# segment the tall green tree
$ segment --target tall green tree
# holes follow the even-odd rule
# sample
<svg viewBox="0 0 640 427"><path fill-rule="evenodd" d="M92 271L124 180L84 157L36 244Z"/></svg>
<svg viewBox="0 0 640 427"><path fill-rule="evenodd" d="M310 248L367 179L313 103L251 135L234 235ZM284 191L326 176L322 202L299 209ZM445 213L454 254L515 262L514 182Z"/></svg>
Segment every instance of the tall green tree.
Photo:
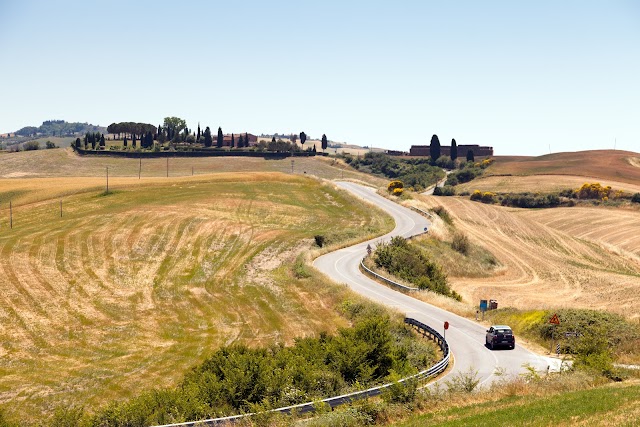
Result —
<svg viewBox="0 0 640 427"><path fill-rule="evenodd" d="M81 141L79 137L77 139L76 137L75 146L77 148L81 148Z"/></svg>
<svg viewBox="0 0 640 427"><path fill-rule="evenodd" d="M201 136L200 125L198 122L197 133L196 141L199 142Z"/></svg>
<svg viewBox="0 0 640 427"><path fill-rule="evenodd" d="M472 149L468 149L466 156L467 163L468 162L474 162L474 153Z"/></svg>
<svg viewBox="0 0 640 427"><path fill-rule="evenodd" d="M430 146L430 151L431 163L434 164L440 156L441 154L441 147L440 142L438 136L434 134L431 139Z"/></svg>
<svg viewBox="0 0 640 427"><path fill-rule="evenodd" d="M207 147L211 147L212 145L212 137L210 128L208 126L205 128L204 135L204 146Z"/></svg>
<svg viewBox="0 0 640 427"><path fill-rule="evenodd" d="M272 141L271 142L275 144L276 143L276 139L274 135L272 138Z"/></svg>
<svg viewBox="0 0 640 427"><path fill-rule="evenodd" d="M230 147L233 148L235 147L235 138L233 133L232 132Z"/></svg>
<svg viewBox="0 0 640 427"><path fill-rule="evenodd" d="M164 120L164 128L166 128L170 134L168 137L170 140L174 138L176 134L180 132L187 127L185 120L177 117L166 117Z"/></svg>
<svg viewBox="0 0 640 427"><path fill-rule="evenodd" d="M306 136L305 132L301 132L300 135L300 141L302 146L304 147L304 143L305 143L307 139L307 134Z"/></svg>
<svg viewBox="0 0 640 427"><path fill-rule="evenodd" d="M238 148L240 148L244 147L244 143L243 136L242 134L239 135L238 144Z"/></svg>
<svg viewBox="0 0 640 427"><path fill-rule="evenodd" d="M149 148L153 146L153 134L149 131L148 131L145 136L145 145L148 149Z"/></svg>
<svg viewBox="0 0 640 427"><path fill-rule="evenodd" d="M327 138L325 134L323 134L322 137L321 141L323 153L327 148L328 144L328 142Z"/></svg>
<svg viewBox="0 0 640 427"><path fill-rule="evenodd" d="M455 161L457 159L458 155L457 144L455 139L452 139L451 144L450 152L450 156L451 160Z"/></svg>
<svg viewBox="0 0 640 427"><path fill-rule="evenodd" d="M128 143L126 135L123 140L123 146L126 147L127 147L127 143Z"/></svg>
<svg viewBox="0 0 640 427"><path fill-rule="evenodd" d="M224 137L222 131L221 127L218 128L217 137L217 147L220 148L223 146Z"/></svg>
<svg viewBox="0 0 640 427"><path fill-rule="evenodd" d="M249 147L249 144L248 133L245 132L245 137L244 139L245 145L243 146L248 147Z"/></svg>

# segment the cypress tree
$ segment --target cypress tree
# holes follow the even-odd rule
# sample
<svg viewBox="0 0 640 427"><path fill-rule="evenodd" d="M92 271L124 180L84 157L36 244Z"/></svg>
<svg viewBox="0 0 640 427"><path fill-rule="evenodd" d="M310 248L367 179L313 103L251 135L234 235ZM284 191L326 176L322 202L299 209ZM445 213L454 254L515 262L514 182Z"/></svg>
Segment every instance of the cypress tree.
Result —
<svg viewBox="0 0 640 427"><path fill-rule="evenodd" d="M242 134L239 135L238 145L237 143L238 148L240 148L244 147L244 143Z"/></svg>
<svg viewBox="0 0 640 427"><path fill-rule="evenodd" d="M126 147L127 147L127 139L125 135L123 142L123 146Z"/></svg>
<svg viewBox="0 0 640 427"><path fill-rule="evenodd" d="M469 149L467 152L466 158L467 162L474 162L474 153L472 149Z"/></svg>
<svg viewBox="0 0 640 427"><path fill-rule="evenodd" d="M217 137L217 147L220 148L223 146L223 135L221 127L218 128Z"/></svg>
<svg viewBox="0 0 640 427"><path fill-rule="evenodd" d="M450 151L450 157L452 161L455 161L457 159L458 155L457 144L455 139L452 139Z"/></svg>
<svg viewBox="0 0 640 427"><path fill-rule="evenodd" d="M246 132L245 135L244 141L245 147L249 147L249 142L248 135Z"/></svg>
<svg viewBox="0 0 640 427"><path fill-rule="evenodd" d="M200 129L200 125L198 122L197 133L196 141L199 141L200 139L201 133Z"/></svg>
<svg viewBox="0 0 640 427"><path fill-rule="evenodd" d="M276 139L274 135L272 138L272 143L276 143Z"/></svg>
<svg viewBox="0 0 640 427"><path fill-rule="evenodd" d="M326 136L324 133L321 140L323 153L325 151L328 145L328 141Z"/></svg>
<svg viewBox="0 0 640 427"><path fill-rule="evenodd" d="M232 132L231 141L230 147L233 148L235 147L235 138L233 133Z"/></svg>
<svg viewBox="0 0 640 427"><path fill-rule="evenodd" d="M300 141L302 146L303 146L307 139L307 134L306 136L305 132L301 132L300 135Z"/></svg>
<svg viewBox="0 0 640 427"><path fill-rule="evenodd" d="M211 147L212 145L212 138L211 131L209 127L206 127L205 131L204 132L204 146L207 147Z"/></svg>
<svg viewBox="0 0 640 427"><path fill-rule="evenodd" d="M438 136L434 134L431 139L430 146L430 151L431 163L434 164L440 156L441 150L440 142L439 141Z"/></svg>

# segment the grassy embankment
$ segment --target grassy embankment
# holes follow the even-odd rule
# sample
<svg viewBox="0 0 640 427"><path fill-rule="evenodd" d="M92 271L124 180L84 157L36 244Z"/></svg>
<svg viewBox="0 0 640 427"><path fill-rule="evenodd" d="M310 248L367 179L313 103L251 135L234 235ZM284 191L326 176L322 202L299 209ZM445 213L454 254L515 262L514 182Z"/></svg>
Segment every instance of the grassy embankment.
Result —
<svg viewBox="0 0 640 427"><path fill-rule="evenodd" d="M145 388L168 386L221 345L238 342L254 346L277 342L291 343L294 337L334 330L349 323L335 308L347 296L346 288L333 286L317 274L298 279L290 269L298 253L310 247L313 234L326 234L335 245L387 232L392 225L387 217L325 184L299 176L247 172L178 178L110 178L112 194L104 195L103 179L94 177L0 180L0 271L1 318L3 327L0 331L0 399L9 416L28 420L61 404L99 406L102 402L128 397ZM68 155L60 149L41 152L8 154L1 168L2 175L25 174L60 175L67 168L81 174L104 169L96 159L51 160L46 154ZM107 159L121 175L137 173L137 163L119 159ZM8 229L8 198L13 202L13 229ZM323 163L309 163L319 171L337 174ZM59 214L59 199L63 199L63 218Z"/></svg>
<svg viewBox="0 0 640 427"><path fill-rule="evenodd" d="M628 427L637 426L640 418L640 385L636 382L617 385L608 385L562 392L551 390L538 390L535 394L522 393L505 396L496 399L486 394L465 399L456 399L452 402L442 402L435 408L424 414L412 416L393 425L408 427L413 426L514 426L518 425L537 426L605 426Z"/></svg>

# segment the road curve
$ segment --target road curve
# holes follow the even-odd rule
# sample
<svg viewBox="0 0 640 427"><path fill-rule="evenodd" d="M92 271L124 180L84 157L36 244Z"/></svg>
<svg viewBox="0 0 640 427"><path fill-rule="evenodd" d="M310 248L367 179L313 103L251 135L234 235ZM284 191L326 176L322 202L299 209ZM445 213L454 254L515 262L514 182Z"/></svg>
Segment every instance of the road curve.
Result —
<svg viewBox="0 0 640 427"><path fill-rule="evenodd" d="M387 235L318 257L313 263L314 267L337 282L346 284L354 291L370 299L396 309L442 332L444 322L448 321L450 325L445 334L455 360L453 368L441 381L448 376L471 369L476 370L482 386L490 384L498 372L513 376L525 371L524 365L528 364L540 371L546 371L548 366L553 360L536 354L516 344L515 350L490 350L485 347L485 327L462 317L413 298L407 295L384 286L363 275L359 269L359 262L366 253L366 246L389 240L393 236L409 237L423 232L430 224L424 217L377 194L374 189L347 182L337 182L338 186L379 207L391 215L397 224L394 230Z"/></svg>

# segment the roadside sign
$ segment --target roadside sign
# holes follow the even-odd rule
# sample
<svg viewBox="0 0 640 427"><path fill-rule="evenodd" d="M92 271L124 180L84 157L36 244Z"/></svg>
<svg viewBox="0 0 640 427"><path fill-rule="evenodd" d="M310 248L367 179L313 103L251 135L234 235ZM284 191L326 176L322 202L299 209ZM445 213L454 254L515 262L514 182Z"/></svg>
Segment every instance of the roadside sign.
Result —
<svg viewBox="0 0 640 427"><path fill-rule="evenodd" d="M487 300L480 300L480 306L479 306L481 311L483 311L483 312L487 310L488 304Z"/></svg>
<svg viewBox="0 0 640 427"><path fill-rule="evenodd" d="M550 320L549 323L556 325L559 325L560 323L560 321L557 314L558 313L554 313L554 314Z"/></svg>
<svg viewBox="0 0 640 427"><path fill-rule="evenodd" d="M424 231L425 233L428 232L428 228L426 227L424 227Z"/></svg>
<svg viewBox="0 0 640 427"><path fill-rule="evenodd" d="M444 324L444 329L447 330L448 330L449 326L449 322L447 321L445 321Z"/></svg>
<svg viewBox="0 0 640 427"><path fill-rule="evenodd" d="M372 250L372 248L370 244L368 244L366 248L367 251L369 255L371 254Z"/></svg>

